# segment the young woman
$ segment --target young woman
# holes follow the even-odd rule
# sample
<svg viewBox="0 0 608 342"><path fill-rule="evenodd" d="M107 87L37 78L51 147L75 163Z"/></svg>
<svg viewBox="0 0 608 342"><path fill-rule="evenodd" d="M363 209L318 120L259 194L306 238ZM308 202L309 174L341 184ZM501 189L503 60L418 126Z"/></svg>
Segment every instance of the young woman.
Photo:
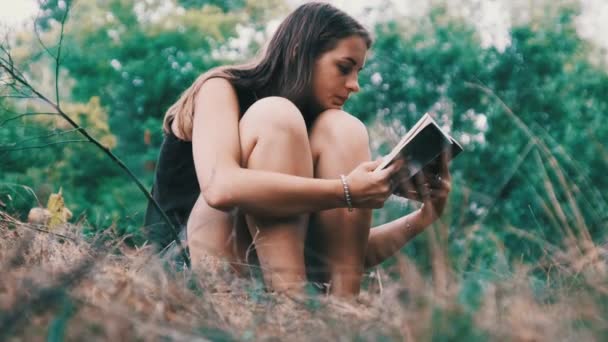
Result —
<svg viewBox="0 0 608 342"><path fill-rule="evenodd" d="M443 166L441 176L427 181L427 200L420 210L370 230L372 209L382 207L391 192L390 178L404 163L398 162L381 171L373 172L380 160L372 161L366 127L355 117L343 111L342 107L351 94L359 91L358 74L364 65L371 40L369 33L350 16L327 3L307 3L297 8L282 22L259 60L247 65L222 67L202 74L167 112L164 122L165 140L162 146L153 194L166 212L179 224L187 224L187 240L194 267L206 267L200 261L208 255L228 260L237 272L248 273L248 264L259 263L267 287L279 291L298 291L307 279L325 284L332 294L343 296L357 296L364 268L376 265L392 255L414 236L435 220L442 211L451 185L447 166Z"/></svg>

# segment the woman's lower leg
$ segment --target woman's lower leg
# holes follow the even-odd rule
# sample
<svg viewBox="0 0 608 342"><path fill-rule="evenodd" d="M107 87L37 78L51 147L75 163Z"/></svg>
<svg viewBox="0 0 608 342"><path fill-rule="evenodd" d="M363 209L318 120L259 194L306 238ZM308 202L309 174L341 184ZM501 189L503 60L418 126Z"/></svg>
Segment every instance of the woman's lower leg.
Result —
<svg viewBox="0 0 608 342"><path fill-rule="evenodd" d="M258 108L277 112L275 118L269 113L246 113L241 122L241 139L244 167L254 169L278 172L307 177L313 177L313 164L307 132L301 115L292 106L281 107L286 104L278 100L275 107ZM305 214L285 218L267 217L260 217L244 213L250 231L267 287L279 291L298 291L306 280L304 258L304 245L309 216ZM268 120L284 120L279 124L275 125ZM281 111L291 111L291 113L279 112Z"/></svg>

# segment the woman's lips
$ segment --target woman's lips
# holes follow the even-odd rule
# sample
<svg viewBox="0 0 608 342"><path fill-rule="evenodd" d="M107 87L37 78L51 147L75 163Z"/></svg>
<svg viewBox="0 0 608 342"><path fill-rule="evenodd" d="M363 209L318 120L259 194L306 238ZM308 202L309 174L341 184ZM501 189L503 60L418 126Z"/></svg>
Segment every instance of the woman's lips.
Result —
<svg viewBox="0 0 608 342"><path fill-rule="evenodd" d="M336 98L341 105L342 105L346 102L347 98L347 97L336 96Z"/></svg>

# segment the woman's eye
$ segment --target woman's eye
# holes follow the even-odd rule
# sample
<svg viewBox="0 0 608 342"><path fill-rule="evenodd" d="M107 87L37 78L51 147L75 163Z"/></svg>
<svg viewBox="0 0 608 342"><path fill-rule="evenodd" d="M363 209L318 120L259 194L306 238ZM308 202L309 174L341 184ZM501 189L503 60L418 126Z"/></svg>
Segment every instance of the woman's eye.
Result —
<svg viewBox="0 0 608 342"><path fill-rule="evenodd" d="M346 75L350 73L350 68L342 65L338 65L339 70L341 74Z"/></svg>

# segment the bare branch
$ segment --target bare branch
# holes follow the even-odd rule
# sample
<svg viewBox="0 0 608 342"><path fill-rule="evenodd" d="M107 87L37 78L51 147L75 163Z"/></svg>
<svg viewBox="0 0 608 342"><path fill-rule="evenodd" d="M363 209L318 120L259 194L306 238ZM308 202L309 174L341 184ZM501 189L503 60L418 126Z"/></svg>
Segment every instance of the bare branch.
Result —
<svg viewBox="0 0 608 342"><path fill-rule="evenodd" d="M65 24L69 12L70 6L66 6L66 9L62 18L61 23L61 28L56 57L55 62L55 82L56 102L58 107L60 107L59 86L58 87L59 81L59 71L61 55L61 50L64 36L64 32Z"/></svg>
<svg viewBox="0 0 608 342"><path fill-rule="evenodd" d="M15 147L20 145L26 142L34 140L48 138L56 136L59 136L79 131L79 129L71 129L73 130L61 131L54 131L53 133L42 136L31 137L17 142L12 143L8 145L0 145L0 148L11 147Z"/></svg>
<svg viewBox="0 0 608 342"><path fill-rule="evenodd" d="M10 223L13 224L18 225L21 227L39 232L44 233L74 242L77 242L74 238L61 234L50 231L43 225L32 224L30 223L26 224L11 218L7 215L0 215L0 222ZM6 219L2 218L5 216L8 218Z"/></svg>
<svg viewBox="0 0 608 342"><path fill-rule="evenodd" d="M23 117L31 116L46 115L51 116L55 116L59 115L55 112L33 112L31 113L23 113L13 117L7 119L1 122L0 123L0 127L9 122L15 120L19 119Z"/></svg>
<svg viewBox="0 0 608 342"><path fill-rule="evenodd" d="M41 38L40 33L38 29L38 21L39 21L42 10L39 10L39 11L35 20L34 21L34 27L35 35L40 45L49 55L55 59L56 57L44 43Z"/></svg>
<svg viewBox="0 0 608 342"><path fill-rule="evenodd" d="M32 99L36 98L34 96L22 95L4 95L0 97L2 98L6 98L23 99Z"/></svg>
<svg viewBox="0 0 608 342"><path fill-rule="evenodd" d="M86 142L91 142L90 140L82 139L78 140L69 140L53 142L42 145L27 146L21 147L8 148L4 149L0 149L0 153L12 152L13 151L24 150L42 148L57 145L73 143Z"/></svg>

